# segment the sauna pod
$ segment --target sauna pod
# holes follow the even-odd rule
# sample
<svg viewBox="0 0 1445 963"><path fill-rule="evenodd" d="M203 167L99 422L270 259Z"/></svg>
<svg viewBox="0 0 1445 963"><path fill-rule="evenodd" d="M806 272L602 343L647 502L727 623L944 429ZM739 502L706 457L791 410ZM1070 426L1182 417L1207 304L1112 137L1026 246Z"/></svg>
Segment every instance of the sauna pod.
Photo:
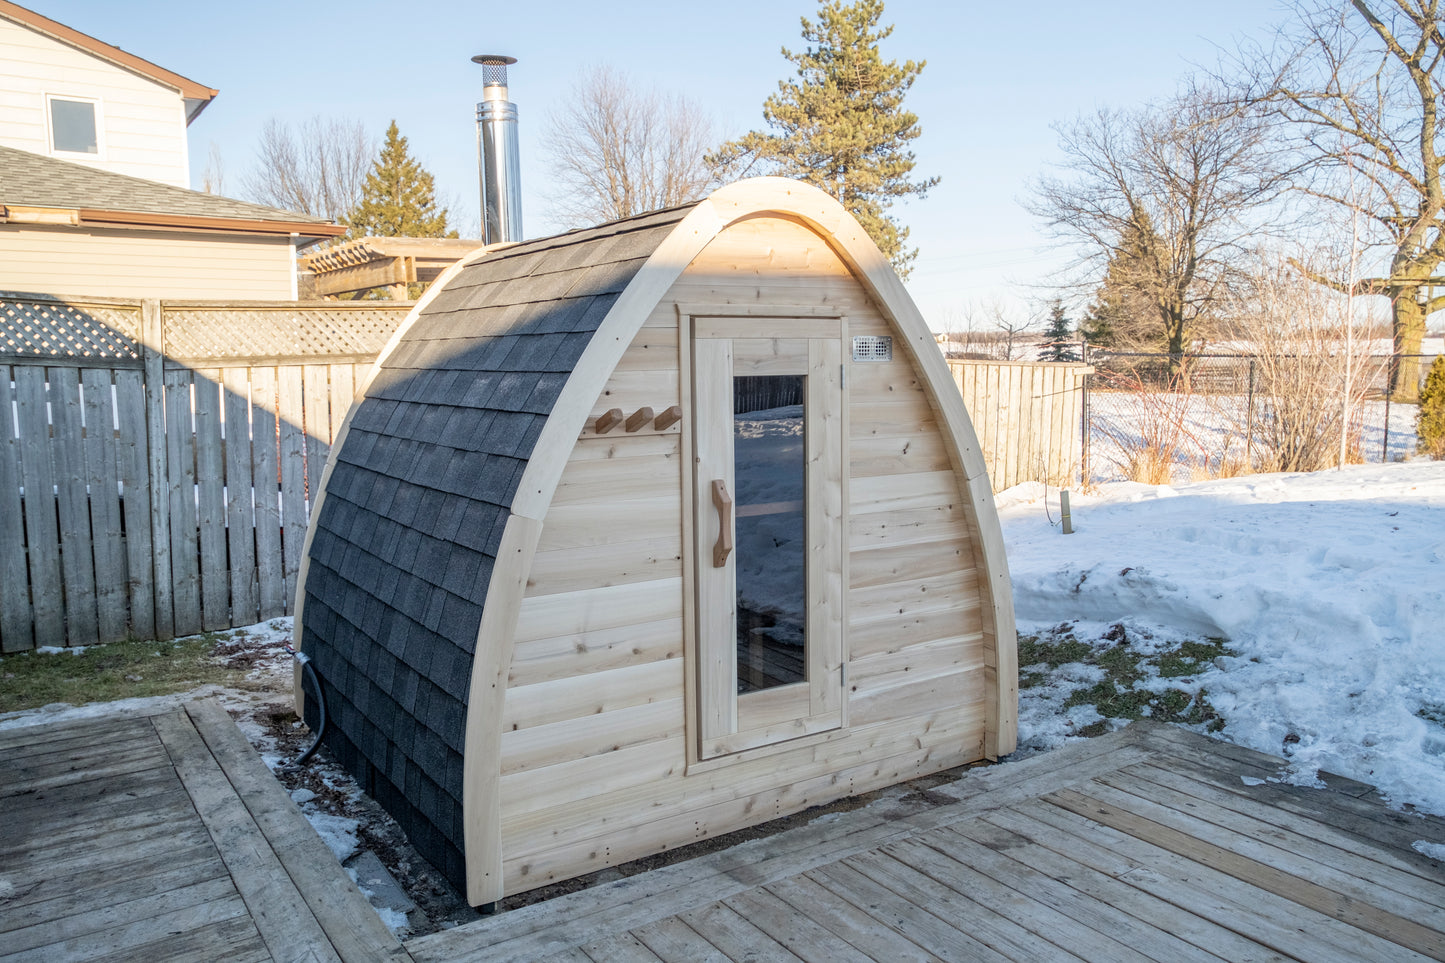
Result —
<svg viewBox="0 0 1445 963"><path fill-rule="evenodd" d="M324 743L474 905L1013 749L1016 737L1017 655L1011 596L999 525L976 436L933 337L887 261L837 201L800 182L764 177L727 186L701 202L543 239L484 249L448 270L427 292L384 350L331 451L298 580L296 637L319 674L330 719Z"/></svg>

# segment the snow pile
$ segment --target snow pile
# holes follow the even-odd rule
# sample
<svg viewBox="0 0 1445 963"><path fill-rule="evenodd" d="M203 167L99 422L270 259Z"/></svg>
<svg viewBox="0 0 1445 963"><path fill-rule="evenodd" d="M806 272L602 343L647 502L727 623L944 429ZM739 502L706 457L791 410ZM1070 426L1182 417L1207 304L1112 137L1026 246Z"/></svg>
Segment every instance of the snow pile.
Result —
<svg viewBox="0 0 1445 963"><path fill-rule="evenodd" d="M999 500L1021 633L1034 633L1070 619L1148 627L1162 637L1225 638L1236 655L1219 658L1196 679L1226 723L1225 739L1292 760L1290 781L1310 782L1320 768L1376 785L1392 800L1445 816L1445 463L1423 463L1360 466L1311 474L1251 476L1179 486L1105 485L1096 495L1073 495L1074 535L1063 536L1044 510L1058 516L1056 494L1044 502L1040 485L1003 493ZM1056 703L1026 698L1021 708L1021 733L1058 726Z"/></svg>

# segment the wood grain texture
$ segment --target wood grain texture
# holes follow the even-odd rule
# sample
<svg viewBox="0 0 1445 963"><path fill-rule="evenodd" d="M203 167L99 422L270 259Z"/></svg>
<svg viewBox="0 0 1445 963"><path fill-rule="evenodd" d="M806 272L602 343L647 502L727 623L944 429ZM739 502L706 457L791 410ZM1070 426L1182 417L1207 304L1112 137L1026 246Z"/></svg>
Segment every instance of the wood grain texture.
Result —
<svg viewBox="0 0 1445 963"><path fill-rule="evenodd" d="M34 647L34 626L30 595L24 525L22 490L23 480L22 447L13 418L0 420L0 651L9 652L23 651ZM0 409L11 411L15 403L11 367L0 367Z"/></svg>
<svg viewBox="0 0 1445 963"><path fill-rule="evenodd" d="M120 503L115 396L111 370L100 368L81 372L83 410L86 427L85 444L86 484L90 502L92 537L92 555L95 569L98 640L104 642L124 639L129 632L128 615L127 569Z"/></svg>
<svg viewBox="0 0 1445 963"><path fill-rule="evenodd" d="M541 522L513 514L506 524L493 571L475 646L476 656L470 679L465 734L463 819L468 900L473 906L495 901L504 894L501 818L501 733L507 696L507 680L527 578L540 534Z"/></svg>
<svg viewBox="0 0 1445 963"><path fill-rule="evenodd" d="M196 505L195 437L191 395L192 375L190 371L171 369L165 372L165 428L166 472L169 500L170 561L171 583L173 587L174 630L177 635L195 634L202 630L198 519Z"/></svg>
<svg viewBox="0 0 1445 963"><path fill-rule="evenodd" d="M61 572L65 595L67 643L83 645L96 642L98 638L95 576L92 557L93 541L87 487L78 368L55 367L48 370L51 429L49 444L55 480L61 544Z"/></svg>
<svg viewBox="0 0 1445 963"><path fill-rule="evenodd" d="M193 384L196 432L197 499L202 597L203 626L208 632L230 627L228 552L225 533L227 521L224 494L225 477L222 427L220 370L203 369L195 372Z"/></svg>
<svg viewBox="0 0 1445 963"><path fill-rule="evenodd" d="M506 892L645 851L648 831L674 845L696 836L699 811L715 812L707 826L733 825L762 800L801 800L764 771L779 766L810 785L835 763L895 778L983 750L984 650L993 646L994 604L979 605L978 528L967 517L976 507L962 486L955 445L946 444L928 376L907 353L891 366L847 365L848 416L835 427L833 450L859 445L834 483L843 493L834 510L858 545L830 568L836 589L819 595L841 600L848 586L848 632L864 628L863 671L856 690L864 724L857 734L754 760L745 752L738 771L682 775L666 756L646 752L640 720L688 691L693 677L665 664L677 659L676 629L687 627L685 587L671 567L650 572L688 549L673 539L694 520L678 499L679 475L697 485L700 475L683 469L677 439L589 435L582 426L614 406L630 412L669 391L691 406L700 385L690 369L679 379L678 311L716 312L703 335L772 334L768 318L786 311L756 305L821 303L824 314L849 315L849 332L903 335L837 248L836 236L818 234L819 224L841 225L822 205L804 216L753 217L724 228L713 212L700 215L714 233L679 275L673 261L654 279L646 267L637 279L659 301L629 322L614 310L615 329L632 323L632 334L589 347L545 431L566 439L564 459L532 459L514 508L545 520L513 637L503 738L506 745L501 847ZM931 726L929 739L954 739L949 754L912 744L905 770L868 763L868 754L898 756L907 727L889 728L899 718L936 719L953 705L956 721ZM584 810L618 834L576 838L562 826L564 786L586 799ZM621 815L637 793L648 793L648 830ZM836 352L816 359L819 386L845 361ZM648 778L611 771L634 757ZM529 808L523 799L558 798L556 807ZM782 760L799 752L810 760L801 770ZM762 259L746 252L764 242L770 253ZM661 722L664 745L673 737L672 724ZM795 324L788 337L806 343ZM688 451L698 441L684 431ZM572 679L566 664L579 657Z"/></svg>

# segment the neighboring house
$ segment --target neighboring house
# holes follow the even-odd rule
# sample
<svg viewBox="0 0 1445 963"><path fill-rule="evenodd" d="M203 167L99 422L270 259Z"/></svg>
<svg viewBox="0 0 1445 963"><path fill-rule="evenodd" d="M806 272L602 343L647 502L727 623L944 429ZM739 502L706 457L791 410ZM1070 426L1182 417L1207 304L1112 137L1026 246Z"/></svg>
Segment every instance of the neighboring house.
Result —
<svg viewBox="0 0 1445 963"><path fill-rule="evenodd" d="M218 92L8 1L0 0L0 145L81 163L105 170L182 187L189 187L187 127Z"/></svg>
<svg viewBox="0 0 1445 963"><path fill-rule="evenodd" d="M0 145L0 290L67 295L211 299L294 299L296 295L296 248L344 233L345 228L325 220L101 170Z"/></svg>

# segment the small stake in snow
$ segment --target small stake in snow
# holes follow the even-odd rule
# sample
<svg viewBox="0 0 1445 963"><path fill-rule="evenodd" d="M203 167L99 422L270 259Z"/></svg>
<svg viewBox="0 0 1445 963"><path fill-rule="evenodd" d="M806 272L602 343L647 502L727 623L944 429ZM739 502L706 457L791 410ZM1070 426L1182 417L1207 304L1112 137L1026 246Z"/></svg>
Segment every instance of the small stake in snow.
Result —
<svg viewBox="0 0 1445 963"><path fill-rule="evenodd" d="M1064 535L1073 533L1070 510L1070 497L1068 489L1060 489L1060 498L1062 529Z"/></svg>

